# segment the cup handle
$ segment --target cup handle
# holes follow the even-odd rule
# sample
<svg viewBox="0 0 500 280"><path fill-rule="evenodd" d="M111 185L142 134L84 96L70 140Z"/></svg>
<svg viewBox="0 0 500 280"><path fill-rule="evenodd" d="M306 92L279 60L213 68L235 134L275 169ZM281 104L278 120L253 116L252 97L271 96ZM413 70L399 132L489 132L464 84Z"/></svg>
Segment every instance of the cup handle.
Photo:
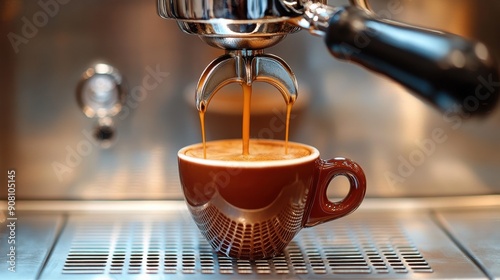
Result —
<svg viewBox="0 0 500 280"><path fill-rule="evenodd" d="M335 219L345 216L357 209L364 198L366 190L366 177L361 167L355 162L351 160L343 158L336 158L328 160L317 159L316 166L317 171L313 189L317 190L312 195L312 200L310 200L309 213L304 227L310 227ZM350 185L349 193L341 201L335 202L330 201L327 196L327 191L329 184L336 176L344 176L348 178Z"/></svg>

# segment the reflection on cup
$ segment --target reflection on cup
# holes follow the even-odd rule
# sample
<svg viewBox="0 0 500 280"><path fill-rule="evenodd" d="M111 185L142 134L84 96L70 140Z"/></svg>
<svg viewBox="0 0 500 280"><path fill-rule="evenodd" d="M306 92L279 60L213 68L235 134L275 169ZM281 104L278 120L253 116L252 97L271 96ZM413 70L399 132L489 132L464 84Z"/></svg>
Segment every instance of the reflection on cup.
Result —
<svg viewBox="0 0 500 280"><path fill-rule="evenodd" d="M212 141L207 143L207 159L203 159L202 144L196 144L182 148L178 153L180 179L188 207L199 229L215 251L226 256L243 259L264 259L279 255L292 239L302 228L312 226L347 215L356 209L363 200L366 186L365 176L360 166L350 160L342 158L327 160L320 159L318 150L313 147L298 143L289 142L288 153L284 153L285 142L280 140L262 140L252 139L250 156L241 156L241 139ZM331 180L338 175L346 176L350 183L350 191L342 201L336 202L329 201L325 193Z"/></svg>

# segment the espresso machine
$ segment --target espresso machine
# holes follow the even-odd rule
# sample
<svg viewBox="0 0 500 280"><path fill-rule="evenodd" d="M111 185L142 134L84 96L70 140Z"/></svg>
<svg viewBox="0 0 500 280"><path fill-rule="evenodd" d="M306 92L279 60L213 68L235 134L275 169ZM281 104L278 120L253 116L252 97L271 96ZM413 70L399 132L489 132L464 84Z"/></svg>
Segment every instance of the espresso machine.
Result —
<svg viewBox="0 0 500 280"><path fill-rule="evenodd" d="M0 167L3 187L0 191L0 279L465 279L499 279L500 149L500 111L497 106L499 82L496 57L500 57L498 33L500 6L496 0L347 0L309 1L171 0L147 1L133 0L37 1L13 0L0 2L0 128ZM316 146L324 157L342 156L358 161L367 175L367 193L360 207L350 216L299 232L278 257L261 260L240 260L215 254L189 215L180 186L176 153L181 147L201 141L198 112L206 110L207 139L241 138L241 84L253 84L252 137L283 139L283 114L280 108L287 102L293 103L289 140ZM333 202L346 195L346 182L341 178L330 181L327 198Z"/></svg>

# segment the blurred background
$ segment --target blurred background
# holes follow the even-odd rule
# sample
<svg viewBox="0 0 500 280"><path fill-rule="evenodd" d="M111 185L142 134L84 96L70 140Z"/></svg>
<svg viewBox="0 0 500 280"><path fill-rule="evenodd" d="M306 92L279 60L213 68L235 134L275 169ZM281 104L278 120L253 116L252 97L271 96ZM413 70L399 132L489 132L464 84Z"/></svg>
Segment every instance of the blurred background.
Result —
<svg viewBox="0 0 500 280"><path fill-rule="evenodd" d="M38 1L4 0L0 2L0 101L0 166L4 175L9 168L17 169L17 199L119 200L166 199L182 199L177 170L177 150L185 145L202 141L197 112L194 107L194 86L205 66L224 52L208 46L195 36L183 34L174 21L163 20L156 14L156 1L118 0L97 0L47 1L41 6ZM405 89L383 77L351 64L338 61L329 54L321 39L302 31L289 35L283 42L265 51L282 57L294 71L299 82L299 100L292 113L291 140L317 146L324 159L339 156L351 158L364 167L367 176L369 197L415 197L496 194L500 193L500 116L499 109L484 119L467 119L451 112L439 112L414 97ZM495 0L372 0L373 10L386 18L458 34L483 41L500 57L500 39L498 35L500 2ZM98 62L107 63L120 72L124 79L129 96L120 113L112 118L112 134L105 143L95 137L98 121L85 115L76 100L77 86L87 68ZM240 138L239 87L230 85L214 97L207 114L208 139ZM284 131L277 124L283 121L284 104L279 93L267 84L255 89L251 136L282 139ZM346 5L348 1L330 1L331 5ZM5 199L8 192L1 192L0 199ZM331 187L331 196L337 195Z"/></svg>

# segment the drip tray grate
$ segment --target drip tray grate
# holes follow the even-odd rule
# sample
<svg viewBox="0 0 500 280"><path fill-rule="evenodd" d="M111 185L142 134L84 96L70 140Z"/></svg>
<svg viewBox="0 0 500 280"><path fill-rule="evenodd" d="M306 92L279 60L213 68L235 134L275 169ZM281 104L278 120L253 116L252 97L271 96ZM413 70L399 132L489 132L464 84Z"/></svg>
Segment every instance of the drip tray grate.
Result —
<svg viewBox="0 0 500 280"><path fill-rule="evenodd" d="M210 246L184 211L179 211L176 215L156 216L112 215L108 216L74 215L70 216L53 254L48 262L48 267L61 267L43 273L42 278L51 278L56 274L61 278L81 277L85 275L94 276L102 274L118 277L140 275L158 276L173 275L196 278L202 275L222 277L226 275L241 278L246 276L276 278L275 276L329 278L332 274L345 275L365 275L378 278L408 278L417 273L433 273L433 268L416 246L398 219L391 219L374 221L353 217L302 230L285 250L283 255L267 260L248 261L232 259L218 255L212 251Z"/></svg>
<svg viewBox="0 0 500 280"><path fill-rule="evenodd" d="M370 225L364 224L340 224L303 230L286 249L283 255L269 260L245 261L219 256L212 251L209 245L194 226L189 223L183 224L172 224L159 221L93 221L81 222L74 226L74 232L69 252L65 261L62 273L66 274L99 273L120 274L124 273L129 274L145 273L150 274L258 274L272 275L281 274L327 274L336 273L348 274L432 272L432 268L398 225L394 223Z"/></svg>

